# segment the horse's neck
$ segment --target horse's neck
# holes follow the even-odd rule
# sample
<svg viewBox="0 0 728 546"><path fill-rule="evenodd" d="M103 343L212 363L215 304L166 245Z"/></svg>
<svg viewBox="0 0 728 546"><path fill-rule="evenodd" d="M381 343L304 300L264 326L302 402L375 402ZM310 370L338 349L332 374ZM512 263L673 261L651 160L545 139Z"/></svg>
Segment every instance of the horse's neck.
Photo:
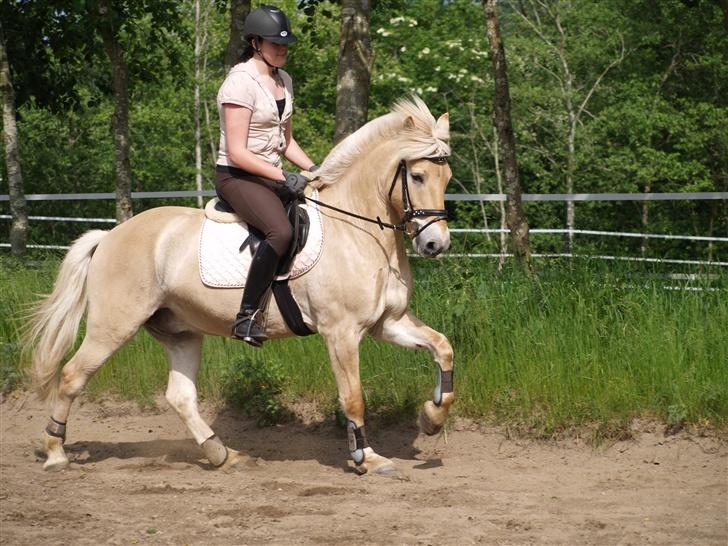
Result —
<svg viewBox="0 0 728 546"><path fill-rule="evenodd" d="M331 186L333 193L332 198L345 205L358 214L373 218L379 217L384 221L397 224L401 219L393 217L393 210L389 203L389 190L398 162L394 146L390 143L382 143L364 154L350 166L340 180Z"/></svg>
<svg viewBox="0 0 728 546"><path fill-rule="evenodd" d="M392 152L384 146L377 148L355 163L341 179L334 184L326 187L321 193L321 200L342 209L373 220L379 219L383 222L396 225L403 219L398 217L389 203L389 191L398 161ZM367 239L371 245L384 249L393 265L407 260L402 233L388 228L382 229L375 223L353 220L370 235ZM349 225L346 229L352 229Z"/></svg>

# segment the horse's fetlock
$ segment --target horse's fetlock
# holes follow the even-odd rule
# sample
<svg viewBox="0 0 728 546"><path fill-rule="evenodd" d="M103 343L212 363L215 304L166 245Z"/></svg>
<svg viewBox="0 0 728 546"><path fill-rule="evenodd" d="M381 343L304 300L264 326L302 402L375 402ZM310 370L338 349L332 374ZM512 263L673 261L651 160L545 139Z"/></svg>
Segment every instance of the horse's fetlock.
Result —
<svg viewBox="0 0 728 546"><path fill-rule="evenodd" d="M369 446L364 425L358 427L353 421L349 421L347 428L348 444L351 457L356 465L360 465L364 462L366 449L370 447Z"/></svg>
<svg viewBox="0 0 728 546"><path fill-rule="evenodd" d="M53 437L61 439L61 443L65 442L66 434L66 423L59 421L55 419L51 416L45 430L46 434Z"/></svg>
<svg viewBox="0 0 728 546"><path fill-rule="evenodd" d="M444 402L445 399L450 399L450 404L452 396L447 396L452 394L454 389L453 378L453 370L443 370L438 367L438 379L436 387L433 394L433 401L436 406L441 406Z"/></svg>

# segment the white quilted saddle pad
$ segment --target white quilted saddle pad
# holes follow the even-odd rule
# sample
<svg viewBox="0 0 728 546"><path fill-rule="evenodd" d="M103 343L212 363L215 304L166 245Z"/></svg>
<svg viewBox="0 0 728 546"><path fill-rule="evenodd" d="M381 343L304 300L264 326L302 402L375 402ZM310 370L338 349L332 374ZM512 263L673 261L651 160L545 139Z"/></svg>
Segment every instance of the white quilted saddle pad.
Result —
<svg viewBox="0 0 728 546"><path fill-rule="evenodd" d="M206 286L218 288L243 288L252 257L248 246L242 252L238 249L248 236L246 223L226 223L216 222L206 218L201 229L198 255L201 280ZM304 249L296 256L289 272L276 278L278 279L295 278L301 276L314 267L320 257L323 247L323 231L320 211L316 204L309 203L304 206L308 214L310 222L308 237ZM317 192L313 193L312 198L317 199Z"/></svg>

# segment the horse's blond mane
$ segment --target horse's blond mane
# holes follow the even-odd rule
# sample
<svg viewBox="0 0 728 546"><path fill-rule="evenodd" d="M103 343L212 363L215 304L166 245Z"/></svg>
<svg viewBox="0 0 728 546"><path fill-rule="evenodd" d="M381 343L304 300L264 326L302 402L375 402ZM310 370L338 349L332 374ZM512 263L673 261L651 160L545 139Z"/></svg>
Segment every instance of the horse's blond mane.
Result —
<svg viewBox="0 0 728 546"><path fill-rule="evenodd" d="M369 122L335 146L327 156L317 174L319 178L317 186L333 183L340 179L352 164L372 147L384 139L396 141L402 159L412 159L433 156L450 155L448 124L439 126L425 103L417 95L408 99L401 99L394 106L391 112ZM404 124L409 117L411 123Z"/></svg>

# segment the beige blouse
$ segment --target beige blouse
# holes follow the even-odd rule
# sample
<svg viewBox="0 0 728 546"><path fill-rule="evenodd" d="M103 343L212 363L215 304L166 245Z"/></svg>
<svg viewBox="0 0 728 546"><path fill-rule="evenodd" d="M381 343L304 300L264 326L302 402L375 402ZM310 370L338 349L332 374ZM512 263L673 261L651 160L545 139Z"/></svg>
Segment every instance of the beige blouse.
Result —
<svg viewBox="0 0 728 546"><path fill-rule="evenodd" d="M293 107L293 93L291 77L284 71L279 69L278 74L283 82L286 102L283 115L279 118L275 97L262 82L251 62L236 64L228 74L218 92L217 103L220 121L220 144L217 165L235 166L229 158L225 134L225 125L223 104L235 104L248 108L252 111L247 142L247 148L258 157L278 167L282 165L281 155L286 151L284 128L286 123L291 118Z"/></svg>

